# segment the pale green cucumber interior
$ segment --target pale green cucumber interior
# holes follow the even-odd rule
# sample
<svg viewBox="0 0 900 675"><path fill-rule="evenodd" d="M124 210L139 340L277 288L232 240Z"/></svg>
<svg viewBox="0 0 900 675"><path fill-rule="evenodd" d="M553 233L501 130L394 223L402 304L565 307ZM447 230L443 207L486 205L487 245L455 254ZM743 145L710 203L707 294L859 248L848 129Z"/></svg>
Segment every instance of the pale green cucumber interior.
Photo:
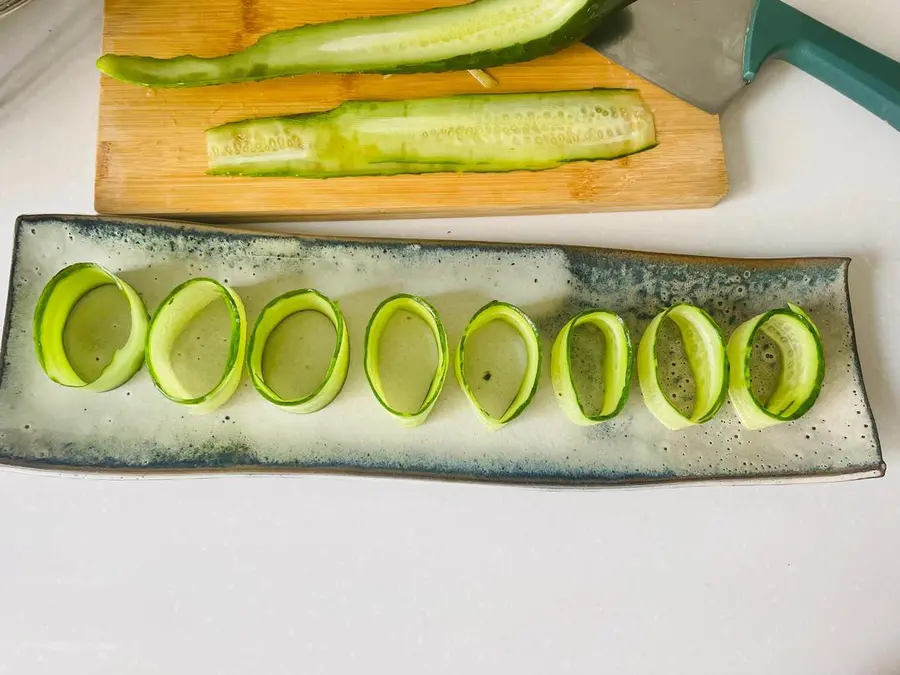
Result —
<svg viewBox="0 0 900 675"><path fill-rule="evenodd" d="M254 45L233 54L207 58L186 55L171 59L130 56L104 55L97 63L101 71L123 80L154 86L202 85L253 80L315 72L391 72L422 69L426 71L481 67L481 62L490 63L528 60L578 39L606 13L617 8L620 3L603 0L478 0L461 6L380 17L352 19L287 29L264 36Z"/></svg>
<svg viewBox="0 0 900 675"><path fill-rule="evenodd" d="M489 171L540 170L579 160L611 159L649 148L657 142L653 118L638 92L629 90L589 90L540 94L490 94L376 103L354 101L322 114L242 121L207 130L207 144L210 173L253 175L288 175L316 177L447 171Z"/></svg>
<svg viewBox="0 0 900 675"><path fill-rule="evenodd" d="M723 395L724 369L724 352L725 348L718 330L708 322L707 317L698 309L683 305L674 307L669 316L679 328L684 346L684 351L693 374L694 384L694 405L691 418L695 420L701 419L720 404Z"/></svg>
<svg viewBox="0 0 900 675"><path fill-rule="evenodd" d="M819 374L819 348L814 335L804 322L796 317L785 314L774 314L758 328L777 345L781 351L781 374L776 387L764 405L768 411L780 417L789 417L795 414L799 408L807 402L811 393L816 387Z"/></svg>
<svg viewBox="0 0 900 675"><path fill-rule="evenodd" d="M477 52L492 51L538 39L561 28L586 4L584 0L479 0L468 4L435 11L398 15L376 19L353 20L279 32L262 38L250 51L266 55L265 63L272 72L292 72L300 61L307 70L362 71L380 67L440 61Z"/></svg>
<svg viewBox="0 0 900 675"><path fill-rule="evenodd" d="M503 320L495 320L476 331L466 340L465 374L471 391L482 408L494 418L501 418L510 407L519 392L526 374L528 355L526 347L518 330Z"/></svg>
<svg viewBox="0 0 900 675"><path fill-rule="evenodd" d="M777 345L762 331L756 330L750 354L749 366L751 375L750 382L750 388L754 398L758 401L768 401L776 389L781 374L782 360L781 352Z"/></svg>

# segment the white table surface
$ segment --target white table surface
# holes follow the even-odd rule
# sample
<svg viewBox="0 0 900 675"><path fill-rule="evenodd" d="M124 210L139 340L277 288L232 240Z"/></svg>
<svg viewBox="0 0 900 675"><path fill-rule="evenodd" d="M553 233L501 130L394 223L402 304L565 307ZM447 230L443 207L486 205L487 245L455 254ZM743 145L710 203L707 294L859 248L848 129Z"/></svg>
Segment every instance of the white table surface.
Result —
<svg viewBox="0 0 900 675"><path fill-rule="evenodd" d="M783 64L771 64L722 117L733 192L712 210L531 218L307 224L295 228L308 232L572 243L739 256L833 254L853 256L851 284L862 362L889 469L882 480L816 485L568 492L335 477L225 477L205 480L119 481L0 472L0 674L123 673L273 675L280 673L618 673L886 675L900 672L900 421L897 411L900 320L900 133L806 75ZM101 0L37 0L0 24L0 283L6 285L13 219L23 212L92 213L92 200ZM801 8L899 60L900 6L893 0L805 0ZM38 43L44 43L11 75L12 67Z"/></svg>

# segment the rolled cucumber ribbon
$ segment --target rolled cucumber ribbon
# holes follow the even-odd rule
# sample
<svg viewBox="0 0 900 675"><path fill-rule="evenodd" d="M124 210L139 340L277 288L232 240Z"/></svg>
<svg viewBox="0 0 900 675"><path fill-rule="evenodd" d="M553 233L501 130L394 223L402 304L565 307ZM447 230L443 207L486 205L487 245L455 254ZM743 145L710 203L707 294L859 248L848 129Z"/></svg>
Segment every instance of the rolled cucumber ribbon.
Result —
<svg viewBox="0 0 900 675"><path fill-rule="evenodd" d="M627 402L632 376L633 348L628 329L621 317L611 312L603 310L588 310L574 317L563 327L553 345L551 357L551 378L557 401L570 419L581 426L590 426L610 419L619 414ZM574 384L571 364L573 340L576 328L591 324L600 330L605 340L605 350L603 367L604 389L603 404L598 414L591 415L587 412Z"/></svg>
<svg viewBox="0 0 900 675"><path fill-rule="evenodd" d="M539 332L531 319L518 307L504 302L494 301L481 308L471 319L464 332L456 352L455 367L457 378L465 395L478 415L491 430L498 430L522 414L534 398L538 387L542 361ZM465 372L466 346L469 339L479 330L494 321L502 321L514 329L522 339L526 350L526 363L525 372L516 395L504 412L498 418L491 415L478 401L467 379Z"/></svg>
<svg viewBox="0 0 900 675"><path fill-rule="evenodd" d="M92 263L78 263L67 267L56 274L44 288L37 304L33 320L33 339L38 362L49 378L60 385L96 392L104 392L117 388L129 380L141 367L144 361L145 343L148 331L149 316L143 300L131 286L105 268ZM113 284L128 302L131 325L130 332L126 343L114 353L110 361L94 381L86 381L73 369L64 346L65 328L70 315L77 303L95 289Z"/></svg>
<svg viewBox="0 0 900 675"><path fill-rule="evenodd" d="M283 410L294 413L307 414L319 411L331 403L342 390L348 372L350 353L348 331L343 314L337 304L316 290L304 289L289 292L274 299L264 308L256 322L250 337L247 363L252 383L261 396ZM266 382L262 363L268 340L277 327L290 316L307 311L316 312L326 317L335 329L335 345L324 379L309 395L291 399L282 397Z"/></svg>
<svg viewBox="0 0 900 675"><path fill-rule="evenodd" d="M235 291L212 279L206 278L195 278L187 281L175 288L161 304L151 320L147 342L146 359L151 378L159 391L170 400L186 407L194 414L204 414L214 411L230 399L240 383L247 345L248 325L243 302ZM176 341L194 317L216 300L223 300L230 316L230 341L228 357L221 378L213 388L199 396L192 396L176 373L172 361L172 350Z"/></svg>
<svg viewBox="0 0 900 675"><path fill-rule="evenodd" d="M732 365L729 390L730 398L742 423L749 429L760 429L798 419L811 409L820 393L824 377L825 363L820 333L808 314L798 306L788 303L786 308L776 309L756 316L740 325L728 341L727 352ZM753 343L760 332L772 340L780 352L781 370L776 386L765 402L760 401L752 391L750 365Z"/></svg>
<svg viewBox="0 0 900 675"><path fill-rule="evenodd" d="M671 430L677 430L704 423L712 419L724 404L728 388L729 366L722 332L711 317L702 309L686 303L675 305L657 315L651 322L640 341L637 362L639 381L645 404L654 416ZM661 326L666 319L671 319L680 331L689 365L695 382L695 406L690 416L685 416L672 405L661 388L656 350L657 339Z"/></svg>
<svg viewBox="0 0 900 675"><path fill-rule="evenodd" d="M386 299L378 306L370 319L366 329L364 349L364 368L367 379L379 404L403 426L410 428L419 426L424 423L436 404L444 385L449 367L449 352L446 332L436 310L425 300L419 297L407 294L398 294ZM382 335L392 317L399 311L405 311L424 321L431 331L437 348L437 365L428 390L419 408L413 412L400 411L388 403L380 372L380 352Z"/></svg>

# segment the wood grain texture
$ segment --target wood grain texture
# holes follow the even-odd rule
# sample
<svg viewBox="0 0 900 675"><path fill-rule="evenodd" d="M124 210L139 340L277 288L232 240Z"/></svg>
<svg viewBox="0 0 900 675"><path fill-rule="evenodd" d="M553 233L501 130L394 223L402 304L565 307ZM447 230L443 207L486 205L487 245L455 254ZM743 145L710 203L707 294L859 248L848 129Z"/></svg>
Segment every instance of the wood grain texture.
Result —
<svg viewBox="0 0 900 675"><path fill-rule="evenodd" d="M548 171L504 174L444 174L326 179L214 177L206 175L205 128L242 118L327 110L347 100L415 98L486 91L465 72L384 77L377 75L314 75L204 88L148 90L102 76L94 206L99 213L189 217L216 220L345 219L400 217L497 215L710 207L727 193L728 185L719 120L665 92L580 44L559 53L530 62L490 70L501 84L495 91L526 92L610 86L639 88L655 113L660 145L653 150L614 161L572 164ZM268 32L306 23L334 20L359 15L391 14L460 3L456 0L311 0L206 0L202 4L170 0L106 0L103 52L134 53L165 57L188 53L209 57L246 47Z"/></svg>

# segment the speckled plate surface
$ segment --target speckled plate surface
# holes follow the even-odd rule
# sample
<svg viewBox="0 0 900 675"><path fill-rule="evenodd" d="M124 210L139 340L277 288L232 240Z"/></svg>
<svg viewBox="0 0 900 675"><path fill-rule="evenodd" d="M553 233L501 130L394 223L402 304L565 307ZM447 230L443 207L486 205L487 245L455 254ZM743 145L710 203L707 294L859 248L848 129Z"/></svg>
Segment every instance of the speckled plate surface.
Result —
<svg viewBox="0 0 900 675"><path fill-rule="evenodd" d="M0 379L0 462L8 466L145 475L226 471L327 472L471 480L564 487L652 484L692 481L771 482L853 479L883 475L885 468L857 357L847 284L848 259L742 260L686 257L571 247L344 240L240 232L179 224L80 217L34 216L18 220ZM451 374L432 417L420 429L403 429L380 408L368 388L360 359L366 320L381 300L400 291L426 296L439 310L453 345L474 312L492 298L519 304L540 327L545 355L563 322L585 307L600 306L622 313L636 342L654 314L675 301L689 301L707 309L728 334L744 319L792 300L810 311L822 333L827 365L825 383L817 405L803 419L761 431L745 431L728 403L711 423L680 432L668 432L645 408L635 381L625 412L612 421L588 429L572 424L555 403L545 360L538 395L524 415L500 431L489 432L473 413ZM252 321L267 301L288 289L314 287L338 301L345 312L351 337L351 370L343 392L329 408L310 416L294 416L275 409L259 397L246 378L232 401L207 417L189 415L157 393L144 369L124 387L106 394L90 394L57 386L46 378L33 356L31 320L42 286L62 267L78 261L97 262L118 272L142 294L151 312L173 286L191 276L211 276L227 282L242 294Z"/></svg>

